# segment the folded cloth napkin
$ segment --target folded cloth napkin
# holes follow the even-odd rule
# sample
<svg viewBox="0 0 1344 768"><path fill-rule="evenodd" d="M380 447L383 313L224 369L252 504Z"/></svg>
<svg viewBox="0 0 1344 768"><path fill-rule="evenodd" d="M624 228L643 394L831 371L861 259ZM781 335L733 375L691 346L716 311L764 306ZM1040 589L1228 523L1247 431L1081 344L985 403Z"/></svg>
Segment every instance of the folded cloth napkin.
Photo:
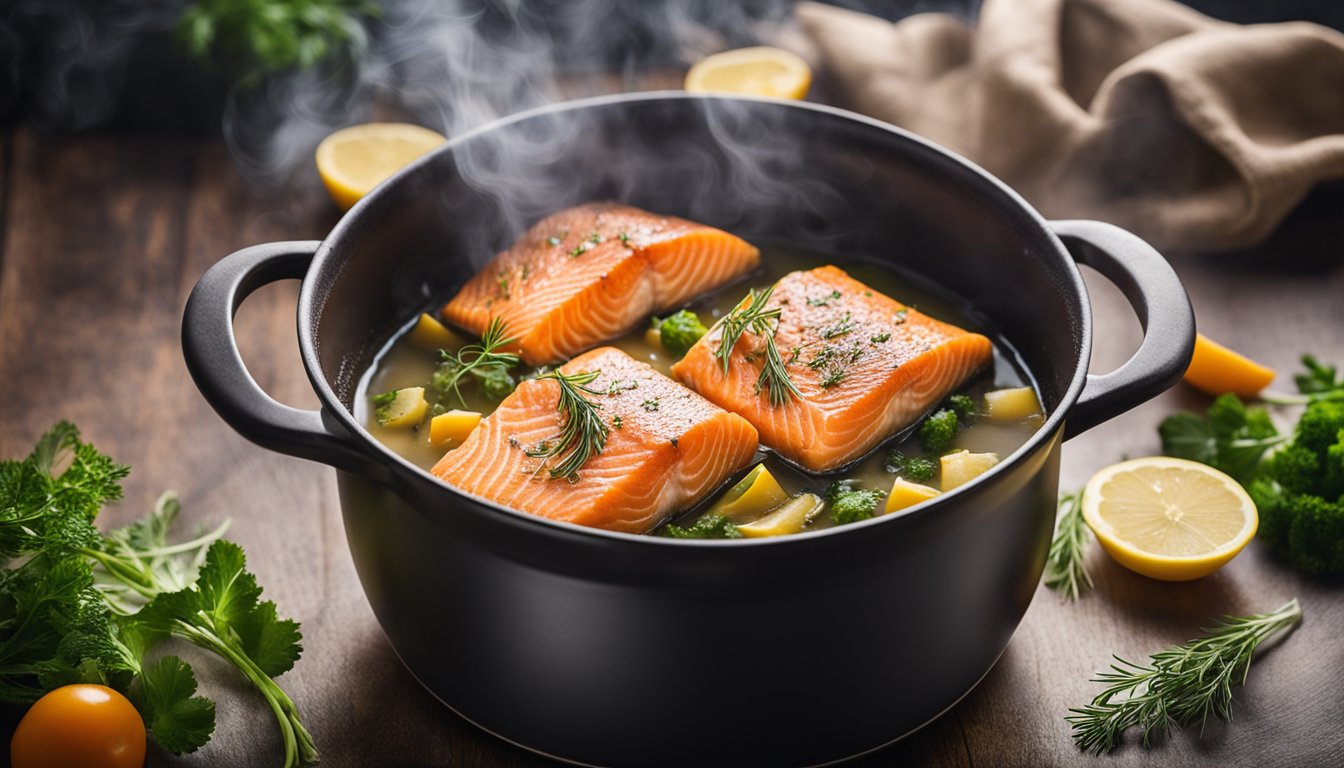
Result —
<svg viewBox="0 0 1344 768"><path fill-rule="evenodd" d="M808 53L830 79L843 105L909 129L962 153L1012 185L1048 217L1094 217L1129 228L1164 250L1207 251L1245 247L1267 236L1318 181L1344 177L1344 35L1307 22L1244 26L1217 21L1168 0L986 0L975 27L947 14L921 13L895 23L825 5L804 2L796 11Z"/></svg>

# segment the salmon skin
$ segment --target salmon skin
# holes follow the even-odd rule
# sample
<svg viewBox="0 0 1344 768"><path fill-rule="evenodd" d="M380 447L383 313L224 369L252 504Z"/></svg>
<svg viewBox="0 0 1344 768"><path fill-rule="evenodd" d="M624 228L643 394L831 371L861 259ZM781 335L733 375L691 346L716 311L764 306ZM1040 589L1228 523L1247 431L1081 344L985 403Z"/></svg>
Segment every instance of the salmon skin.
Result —
<svg viewBox="0 0 1344 768"><path fill-rule="evenodd" d="M719 407L615 347L602 347L577 357L559 369L566 374L601 371L587 387L605 394L584 396L599 406L599 415L608 425L606 448L590 457L573 479L551 477L545 460L527 455L556 440L563 422L557 409L560 387L555 380L523 380L457 449L449 451L431 470L434 474L457 488L512 508L546 518L616 531L643 533L708 496L753 460L759 443L756 430L744 419Z"/></svg>
<svg viewBox="0 0 1344 768"><path fill-rule="evenodd" d="M759 263L759 249L722 230L613 203L594 203L563 210L540 221L472 278L441 311L445 320L481 336L494 317L502 317L508 336L518 339L512 350L530 365L553 364L634 328L649 315L682 306L688 299L716 288L755 268Z"/></svg>
<svg viewBox="0 0 1344 768"><path fill-rule="evenodd" d="M844 467L914 422L990 361L993 347L986 337L940 322L875 291L832 265L788 274L777 283L766 307L782 310L774 338L788 373L801 394L775 406L756 384L763 364L762 338L749 332L742 334L734 348L726 377L716 353L721 343L722 322L703 337L672 369L675 377L716 404L745 417L758 429L763 443L788 460L812 472L828 472Z"/></svg>

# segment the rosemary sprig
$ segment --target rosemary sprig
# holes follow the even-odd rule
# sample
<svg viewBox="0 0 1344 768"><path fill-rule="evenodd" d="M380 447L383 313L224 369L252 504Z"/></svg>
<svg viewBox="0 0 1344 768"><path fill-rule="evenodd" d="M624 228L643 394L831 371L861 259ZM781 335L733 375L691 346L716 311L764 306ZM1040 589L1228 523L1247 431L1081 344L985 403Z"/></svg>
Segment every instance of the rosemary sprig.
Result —
<svg viewBox="0 0 1344 768"><path fill-rule="evenodd" d="M743 334L749 331L763 338L765 349L765 362L756 381L756 392L767 390L772 407L786 403L790 395L801 396L800 392L790 378L784 361L775 343L774 336L778 329L781 315L781 308L765 309L775 286L771 286L759 291L751 289L744 304L740 305L718 322L721 330L720 344L716 352L724 377L728 376L732 353Z"/></svg>
<svg viewBox="0 0 1344 768"><path fill-rule="evenodd" d="M548 460L565 457L548 471L552 478L565 477L572 482L579 480L579 470L591 456L604 450L609 433L607 425L598 414L600 404L588 399L584 394L603 395L607 392L588 387L601 372L595 371L567 374L554 370L537 377L537 379L553 379L560 386L557 407L563 421L559 437L525 453L530 457Z"/></svg>
<svg viewBox="0 0 1344 768"><path fill-rule="evenodd" d="M1088 706L1070 709L1073 714L1064 718L1072 725L1074 742L1084 751L1102 753L1113 750L1129 727L1142 728L1142 743L1146 748L1154 736L1164 736L1173 724L1179 726L1199 724L1202 730L1210 715L1226 720L1231 718L1232 684L1244 684L1254 652L1264 640L1299 623L1302 613L1296 598L1273 612L1242 617L1227 616L1220 624L1204 629L1206 636L1152 655L1148 665L1140 665L1115 657L1117 663L1092 680L1107 686Z"/></svg>
<svg viewBox="0 0 1344 768"><path fill-rule="evenodd" d="M1084 563L1089 532L1082 513L1081 492L1060 495L1058 517L1046 564L1044 580L1047 587L1061 591L1064 600L1077 600L1081 592L1092 587L1093 583Z"/></svg>
<svg viewBox="0 0 1344 768"><path fill-rule="evenodd" d="M491 321L483 335L479 344L468 344L454 353L440 349L440 356L444 362L449 364L450 370L444 380L435 384L443 391L450 390L465 408L466 404L458 386L463 377L474 371L481 373L493 369L503 372L519 363L520 359L517 354L497 351L502 347L517 341L516 337L505 337L505 326L502 318L496 316Z"/></svg>

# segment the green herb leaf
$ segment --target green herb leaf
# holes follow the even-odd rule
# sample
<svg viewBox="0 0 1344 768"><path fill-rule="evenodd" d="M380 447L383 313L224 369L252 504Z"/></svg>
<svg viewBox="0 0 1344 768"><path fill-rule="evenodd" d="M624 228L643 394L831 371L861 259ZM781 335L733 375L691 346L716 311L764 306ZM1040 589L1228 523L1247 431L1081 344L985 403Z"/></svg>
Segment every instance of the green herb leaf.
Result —
<svg viewBox="0 0 1344 768"><path fill-rule="evenodd" d="M521 362L518 354L499 351L504 347L516 342L516 338L507 336L503 319L497 316L492 319L478 344L470 344L453 353L442 349L440 355L443 361L431 379L431 388L441 397L453 396L464 409L467 405L460 389L461 382L469 374L480 383L483 392L492 399L501 400L516 388L516 382L507 371Z"/></svg>
<svg viewBox="0 0 1344 768"><path fill-rule="evenodd" d="M1166 455L1200 462L1221 470L1243 484L1249 484L1267 450L1286 441L1288 437L1280 435L1263 408L1246 408L1234 394L1225 394L1214 400L1205 419L1188 412L1179 412L1166 418L1159 427L1163 450Z"/></svg>
<svg viewBox="0 0 1344 768"><path fill-rule="evenodd" d="M154 739L165 749L175 754L192 753L208 742L215 728L215 705L210 699L195 695L198 683L190 666L175 656L165 656L145 666L132 688L132 697Z"/></svg>

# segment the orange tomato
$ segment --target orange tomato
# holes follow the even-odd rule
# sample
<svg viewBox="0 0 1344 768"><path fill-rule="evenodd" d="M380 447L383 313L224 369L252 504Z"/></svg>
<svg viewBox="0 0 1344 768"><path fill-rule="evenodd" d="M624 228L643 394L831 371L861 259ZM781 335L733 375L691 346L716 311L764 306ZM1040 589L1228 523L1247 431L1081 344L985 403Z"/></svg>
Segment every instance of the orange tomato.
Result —
<svg viewBox="0 0 1344 768"><path fill-rule="evenodd" d="M11 741L11 759L13 768L142 768L146 753L146 732L142 719L132 704L117 691L100 685L78 684L55 689L35 702L20 722Z"/></svg>
<svg viewBox="0 0 1344 768"><path fill-rule="evenodd" d="M1184 377L1187 383L1210 395L1218 395L1229 392L1245 397L1254 396L1266 387L1275 377L1275 371L1211 340L1201 334L1197 334L1193 357Z"/></svg>

